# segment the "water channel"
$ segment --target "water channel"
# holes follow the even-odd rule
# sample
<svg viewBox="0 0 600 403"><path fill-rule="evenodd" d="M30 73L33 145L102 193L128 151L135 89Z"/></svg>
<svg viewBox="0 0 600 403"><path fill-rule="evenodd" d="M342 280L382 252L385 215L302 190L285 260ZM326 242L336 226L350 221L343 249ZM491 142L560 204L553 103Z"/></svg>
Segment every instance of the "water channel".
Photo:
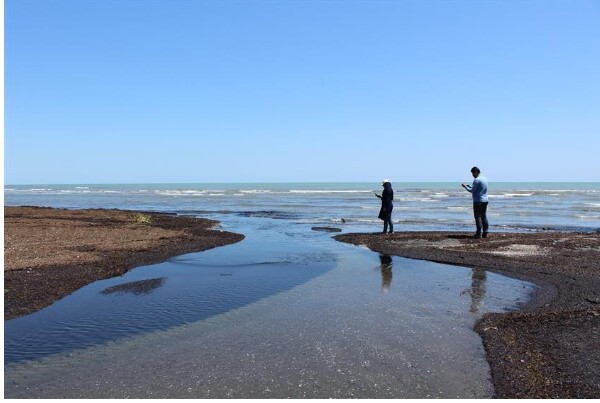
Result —
<svg viewBox="0 0 600 403"><path fill-rule="evenodd" d="M363 248L335 242L329 233L312 231L310 226L257 217L238 217L233 230L246 234L246 239L238 244L172 258L169 262L137 268L122 276L93 283L37 313L5 322L5 398L428 398L485 398L493 395L489 369L480 338L471 328L483 313L514 310L526 300L534 285L485 271L378 254Z"/></svg>

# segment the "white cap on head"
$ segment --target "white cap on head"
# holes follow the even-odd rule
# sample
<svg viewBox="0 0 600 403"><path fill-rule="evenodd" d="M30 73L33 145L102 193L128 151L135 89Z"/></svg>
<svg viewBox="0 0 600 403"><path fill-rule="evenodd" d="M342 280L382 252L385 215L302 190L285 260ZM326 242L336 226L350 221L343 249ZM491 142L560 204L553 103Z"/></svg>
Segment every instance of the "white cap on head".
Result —
<svg viewBox="0 0 600 403"><path fill-rule="evenodd" d="M382 185L384 185L384 184L389 182L389 180L388 179L384 179L382 182Z"/></svg>

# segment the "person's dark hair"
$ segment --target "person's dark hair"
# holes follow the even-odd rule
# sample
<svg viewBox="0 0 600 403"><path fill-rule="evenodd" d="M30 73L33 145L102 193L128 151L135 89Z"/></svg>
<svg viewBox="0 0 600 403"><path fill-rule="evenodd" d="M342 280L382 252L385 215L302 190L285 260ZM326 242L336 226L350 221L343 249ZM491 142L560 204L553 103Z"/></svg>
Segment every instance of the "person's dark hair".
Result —
<svg viewBox="0 0 600 403"><path fill-rule="evenodd" d="M481 172L479 168L475 166L471 169L471 172L474 172L479 174Z"/></svg>

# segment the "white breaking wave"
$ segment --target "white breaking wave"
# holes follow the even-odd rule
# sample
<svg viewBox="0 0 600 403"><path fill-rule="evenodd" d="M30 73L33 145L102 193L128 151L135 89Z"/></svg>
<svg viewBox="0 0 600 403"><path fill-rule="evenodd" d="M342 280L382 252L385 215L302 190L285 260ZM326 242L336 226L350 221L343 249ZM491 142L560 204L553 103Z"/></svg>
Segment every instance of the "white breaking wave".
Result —
<svg viewBox="0 0 600 403"><path fill-rule="evenodd" d="M155 190L154 193L158 195L165 196L201 196L206 195L206 191L200 190Z"/></svg>
<svg viewBox="0 0 600 403"><path fill-rule="evenodd" d="M524 197L529 197L533 195L532 193L507 193L505 194L491 194L487 196L490 198L505 198Z"/></svg>
<svg viewBox="0 0 600 403"><path fill-rule="evenodd" d="M374 191L370 190L295 190L293 189L288 192L292 193L311 194L320 194L341 193L370 193Z"/></svg>
<svg viewBox="0 0 600 403"><path fill-rule="evenodd" d="M600 215L585 215L577 214L579 215L575 215L575 217L581 220L600 220Z"/></svg>

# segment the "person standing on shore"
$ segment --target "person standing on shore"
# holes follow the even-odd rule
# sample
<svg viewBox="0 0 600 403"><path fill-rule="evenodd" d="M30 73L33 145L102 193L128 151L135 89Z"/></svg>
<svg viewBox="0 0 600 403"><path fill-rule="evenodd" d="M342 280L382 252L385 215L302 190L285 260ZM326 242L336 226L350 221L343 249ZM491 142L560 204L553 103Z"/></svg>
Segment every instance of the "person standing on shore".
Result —
<svg viewBox="0 0 600 403"><path fill-rule="evenodd" d="M477 239L481 237L487 238L488 234L488 222L487 218L488 196L487 194L488 190L488 181L481 173L480 169L476 166L471 169L472 176L474 177L473 185L462 184L463 188L472 193L474 217L476 224L476 232L474 236Z"/></svg>
<svg viewBox="0 0 600 403"><path fill-rule="evenodd" d="M386 179L382 182L383 190L381 195L376 194L376 197L380 198L382 203L380 211L378 218L382 219L384 221L383 226L383 233L387 233L388 226L389 224L389 233L393 233L393 224L391 218L393 207L393 190L390 181Z"/></svg>

